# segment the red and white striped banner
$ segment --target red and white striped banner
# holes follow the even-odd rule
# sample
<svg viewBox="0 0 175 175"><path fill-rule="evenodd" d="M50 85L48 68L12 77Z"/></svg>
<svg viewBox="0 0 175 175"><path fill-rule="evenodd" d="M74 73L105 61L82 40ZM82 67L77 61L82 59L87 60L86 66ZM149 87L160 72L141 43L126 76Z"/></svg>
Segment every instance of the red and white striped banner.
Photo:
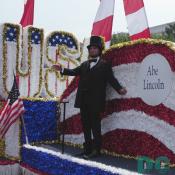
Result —
<svg viewBox="0 0 175 175"><path fill-rule="evenodd" d="M94 21L92 30L91 35L103 36L105 38L106 48L109 48L110 44L111 36L112 32L113 18L114 12L115 0L101 0L100 3L96 16Z"/></svg>
<svg viewBox="0 0 175 175"><path fill-rule="evenodd" d="M150 38L150 31L148 25L147 17L145 11L144 4L143 0L123 0L124 4L125 13L127 21L129 33L131 39L134 40L142 38Z"/></svg>

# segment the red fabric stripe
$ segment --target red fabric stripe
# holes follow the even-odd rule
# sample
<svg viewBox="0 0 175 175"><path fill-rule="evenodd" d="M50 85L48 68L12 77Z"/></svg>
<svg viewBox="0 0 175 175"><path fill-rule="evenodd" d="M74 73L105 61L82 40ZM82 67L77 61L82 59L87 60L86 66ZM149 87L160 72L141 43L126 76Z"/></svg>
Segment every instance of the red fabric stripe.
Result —
<svg viewBox="0 0 175 175"><path fill-rule="evenodd" d="M28 77L28 97L30 97L30 74Z"/></svg>
<svg viewBox="0 0 175 175"><path fill-rule="evenodd" d="M79 77L78 76L73 79L68 87L69 88L64 89L66 90L64 91L62 96L61 97L61 101L69 96L77 87L79 81Z"/></svg>
<svg viewBox="0 0 175 175"><path fill-rule="evenodd" d="M80 113L79 114L72 116L72 117L65 120L65 126L64 133L67 134L78 134L82 133L82 127ZM62 124L61 122L59 128L62 128L63 125Z"/></svg>
<svg viewBox="0 0 175 175"><path fill-rule="evenodd" d="M134 35L130 36L131 40L135 40L143 38L150 38L151 36L149 28L148 28L143 31Z"/></svg>
<svg viewBox="0 0 175 175"><path fill-rule="evenodd" d="M94 22L93 27L91 34L92 35L96 35L100 36L98 35L105 37L105 42L108 41L112 40L111 39L112 26L113 20L113 14L112 16L106 17L106 18L96 22Z"/></svg>
<svg viewBox="0 0 175 175"><path fill-rule="evenodd" d="M152 136L147 134L147 133L129 130L119 129L117 129L117 130L109 132L103 136L103 144L102 148L107 150L110 152L114 152L118 154L121 154L133 156L135 157L140 156L147 156L155 160L155 159L161 155L163 156L167 156L170 160L171 164L175 162L175 156L172 151L168 149L165 145L158 140Z"/></svg>
<svg viewBox="0 0 175 175"><path fill-rule="evenodd" d="M101 118L104 118L111 114L115 112L118 112L132 110L143 112L150 116L150 117L154 117L164 121L170 124L171 125L175 126L175 111L172 110L166 107L162 104L161 104L157 106L150 106L146 104L139 98L131 99L115 99L107 102L106 109L106 110L103 114L102 112ZM82 129L81 120L80 114L76 114L78 115L75 115L65 121L65 133L68 134L78 134L82 133Z"/></svg>
<svg viewBox="0 0 175 175"><path fill-rule="evenodd" d="M139 43L137 44L125 47L119 48L113 48L108 51L103 55L103 59L104 59L107 61L111 62L112 66L116 66L124 64L137 63L141 63L145 57L149 55L150 54L158 53L164 56L167 60L168 61L173 72L175 71L175 52L167 47L166 45L160 44L151 44L143 43L141 44Z"/></svg>
<svg viewBox="0 0 175 175"><path fill-rule="evenodd" d="M0 165L13 165L19 162L16 161L4 160L0 160Z"/></svg>
<svg viewBox="0 0 175 175"><path fill-rule="evenodd" d="M19 88L19 78L20 78L19 74L16 73L16 81Z"/></svg>
<svg viewBox="0 0 175 175"><path fill-rule="evenodd" d="M150 106L146 104L139 98L132 98L130 99L115 99L107 102L106 109L106 110L102 115L103 118L107 117L106 116L111 114L115 112L118 112L132 110L139 111L143 112L152 117L155 117L161 120L163 120L170 124L175 126L175 111L172 110L168 108L162 104L155 106Z"/></svg>
<svg viewBox="0 0 175 175"><path fill-rule="evenodd" d="M143 0L123 0L124 2L125 14L126 16L133 13L137 11L141 8L145 6L144 5Z"/></svg>

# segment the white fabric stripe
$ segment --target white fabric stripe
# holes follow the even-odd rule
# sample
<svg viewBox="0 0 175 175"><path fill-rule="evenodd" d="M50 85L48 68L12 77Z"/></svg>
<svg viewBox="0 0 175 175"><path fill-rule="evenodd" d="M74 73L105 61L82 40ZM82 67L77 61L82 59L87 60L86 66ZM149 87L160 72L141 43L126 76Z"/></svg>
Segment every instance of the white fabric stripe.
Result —
<svg viewBox="0 0 175 175"><path fill-rule="evenodd" d="M132 36L133 35L141 32L148 28L148 24L146 14L145 12L145 8L144 7L140 9L134 13L130 14L126 16L127 20L128 28L130 36Z"/></svg>
<svg viewBox="0 0 175 175"><path fill-rule="evenodd" d="M38 175L38 173L35 173L31 171L32 170L25 168L27 167L23 167L21 164L20 166L20 170L22 174L23 175Z"/></svg>
<svg viewBox="0 0 175 175"><path fill-rule="evenodd" d="M115 0L101 0L96 16L94 22L96 22L106 18L106 17L113 16L114 12L114 8Z"/></svg>
<svg viewBox="0 0 175 175"><path fill-rule="evenodd" d="M83 159L77 158L71 156L66 154L62 154L59 152L55 152L55 151L40 147L39 147L28 145L27 144L23 146L25 148L34 150L39 152L43 152L60 158L64 160L71 161L69 162L74 162L78 164L85 165L87 166L96 168L101 169L105 171L119 174L124 175L140 175L137 173L132 172L119 168L115 168L117 167L110 166L100 163L93 161L88 160L88 161Z"/></svg>
<svg viewBox="0 0 175 175"><path fill-rule="evenodd" d="M169 149L174 153L175 153L175 127L165 122L154 117L151 117L145 113L132 110L131 110L124 112L114 113L103 119L101 123L102 125L102 135L106 134L107 133L116 129L125 129L139 131L146 133L152 136L157 139L162 143ZM71 134L69 135L65 135L65 141L70 142L76 144L82 144L84 141L83 135L82 133L78 135Z"/></svg>
<svg viewBox="0 0 175 175"><path fill-rule="evenodd" d="M5 135L5 146L6 144L5 153L6 155L12 157L19 158L20 156L20 146L19 142L20 136L20 121L18 120L14 123L13 123Z"/></svg>
<svg viewBox="0 0 175 175"><path fill-rule="evenodd" d="M108 85L106 93L106 100L118 99L123 98L121 99L134 98L140 97L139 96L136 89L137 89L137 76L139 71L140 65L140 63L132 63L130 64L121 64L123 65L113 67L113 71L115 76L122 85L127 88L127 94L124 96L119 95L110 85ZM74 91L64 100L69 101L69 102L66 107L66 119L71 117L74 115L78 114L80 111L79 109L75 108L74 107L75 98L77 90ZM172 89L169 95L165 100L163 103L166 107L171 109L175 111L175 103L174 98L175 100L175 84L173 84ZM175 72L173 72L173 80L171 81L175 82ZM61 115L61 118L63 118L63 115Z"/></svg>
<svg viewBox="0 0 175 175"><path fill-rule="evenodd" d="M105 43L105 47L106 49L110 48L111 39L110 41L106 41Z"/></svg>
<svg viewBox="0 0 175 175"><path fill-rule="evenodd" d="M0 175L19 175L20 173L19 164L17 163L13 164L5 165L0 165Z"/></svg>

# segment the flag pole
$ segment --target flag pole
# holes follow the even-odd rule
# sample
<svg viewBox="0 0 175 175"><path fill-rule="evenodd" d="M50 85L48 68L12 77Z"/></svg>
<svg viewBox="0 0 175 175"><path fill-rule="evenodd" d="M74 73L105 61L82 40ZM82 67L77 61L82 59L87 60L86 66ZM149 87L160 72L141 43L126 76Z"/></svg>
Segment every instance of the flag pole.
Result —
<svg viewBox="0 0 175 175"><path fill-rule="evenodd" d="M25 124L24 120L23 115L21 116L22 124L24 129L24 133L26 141L26 144L29 144L27 133ZM13 72L15 81L16 81L15 70ZM16 85L19 86L19 85L20 84ZM18 88L19 90L19 87Z"/></svg>
<svg viewBox="0 0 175 175"><path fill-rule="evenodd" d="M28 146L29 143L27 133L25 124L23 116L21 116L23 126L24 130L25 140L26 138L26 143Z"/></svg>

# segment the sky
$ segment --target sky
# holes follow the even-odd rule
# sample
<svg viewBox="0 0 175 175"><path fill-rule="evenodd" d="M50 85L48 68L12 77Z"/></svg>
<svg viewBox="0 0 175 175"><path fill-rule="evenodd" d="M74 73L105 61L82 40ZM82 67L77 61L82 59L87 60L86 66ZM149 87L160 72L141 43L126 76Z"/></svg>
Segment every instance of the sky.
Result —
<svg viewBox="0 0 175 175"><path fill-rule="evenodd" d="M58 31L64 31L72 33L81 43L85 37L86 38L90 36L93 22L95 18L96 14L100 1L98 0L35 0L34 26L39 28L43 28L46 34L46 35L50 32L57 30ZM144 0L145 8L148 20L149 27L160 25L165 23L174 22L175 20L175 0ZM24 0L0 0L0 23L8 22L15 23L19 23L22 16L24 5ZM115 8L113 24L113 33L123 32L127 32L127 26L123 6L123 0L115 0Z"/></svg>

